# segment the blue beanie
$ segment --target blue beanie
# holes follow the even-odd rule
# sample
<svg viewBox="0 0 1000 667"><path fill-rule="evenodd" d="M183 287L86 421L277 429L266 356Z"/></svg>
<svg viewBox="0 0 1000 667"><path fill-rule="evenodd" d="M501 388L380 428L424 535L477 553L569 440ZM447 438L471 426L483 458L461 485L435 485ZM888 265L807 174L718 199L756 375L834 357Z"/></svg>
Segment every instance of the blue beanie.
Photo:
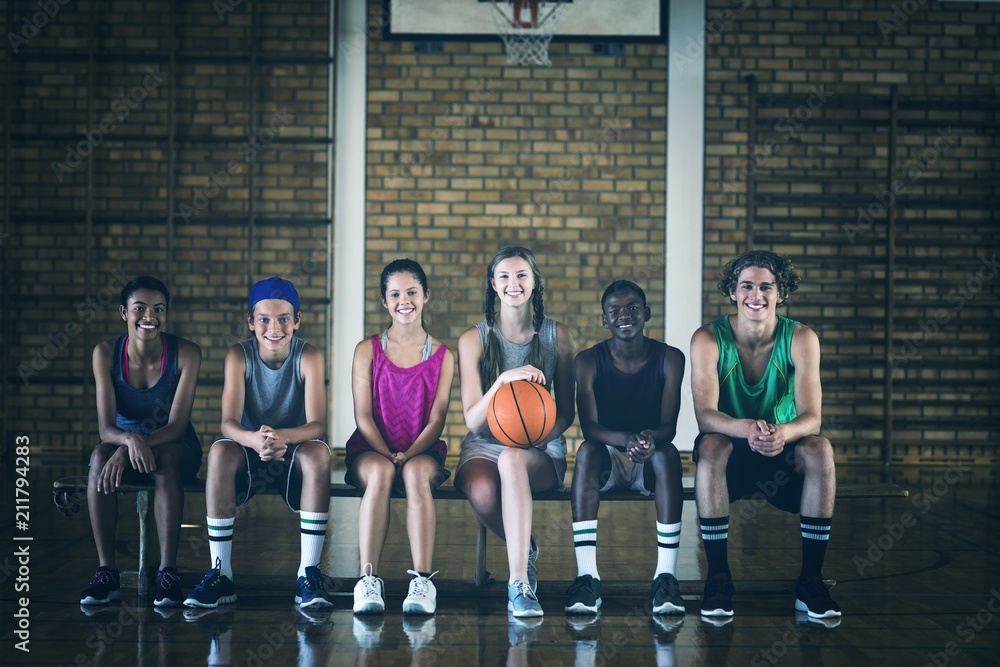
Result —
<svg viewBox="0 0 1000 667"><path fill-rule="evenodd" d="M258 282L251 287L248 303L249 310L252 310L258 302L268 299L279 299L287 301L293 306L296 311L300 310L300 305L299 296L294 286L291 282L276 276Z"/></svg>

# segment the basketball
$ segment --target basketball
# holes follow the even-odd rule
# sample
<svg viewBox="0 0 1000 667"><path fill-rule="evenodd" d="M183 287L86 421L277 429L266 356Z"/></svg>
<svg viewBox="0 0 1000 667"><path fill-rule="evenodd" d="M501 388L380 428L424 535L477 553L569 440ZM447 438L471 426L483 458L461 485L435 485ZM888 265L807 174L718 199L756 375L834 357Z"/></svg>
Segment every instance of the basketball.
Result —
<svg viewBox="0 0 1000 667"><path fill-rule="evenodd" d="M487 420L490 431L500 442L508 446L524 448L536 445L544 441L554 426L556 415L556 404L546 388L541 385L525 380L517 380L502 386L493 396L487 409Z"/></svg>

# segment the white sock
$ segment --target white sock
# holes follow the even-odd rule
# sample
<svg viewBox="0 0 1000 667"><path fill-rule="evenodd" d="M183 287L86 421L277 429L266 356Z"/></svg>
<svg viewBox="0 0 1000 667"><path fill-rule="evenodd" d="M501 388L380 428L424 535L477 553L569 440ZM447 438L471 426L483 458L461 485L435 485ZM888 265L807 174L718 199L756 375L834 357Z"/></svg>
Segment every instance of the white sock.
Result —
<svg viewBox="0 0 1000 667"><path fill-rule="evenodd" d="M206 517L206 521L210 543L210 554L211 562L210 569L215 568L218 561L221 574L232 580L233 576L231 560L233 534L235 517L227 518L216 518Z"/></svg>
<svg viewBox="0 0 1000 667"><path fill-rule="evenodd" d="M319 564L326 533L328 517L328 512L319 513L300 511L300 518L301 557L297 577L305 576L306 567L315 566Z"/></svg>
<svg viewBox="0 0 1000 667"><path fill-rule="evenodd" d="M668 573L675 576L679 549L681 523L667 524L656 522L658 548L657 553L657 564L654 579L661 573Z"/></svg>
<svg viewBox="0 0 1000 667"><path fill-rule="evenodd" d="M598 572L596 558L596 537L598 520L573 522L572 526L575 550L578 567L578 576L590 575L596 579L600 579Z"/></svg>

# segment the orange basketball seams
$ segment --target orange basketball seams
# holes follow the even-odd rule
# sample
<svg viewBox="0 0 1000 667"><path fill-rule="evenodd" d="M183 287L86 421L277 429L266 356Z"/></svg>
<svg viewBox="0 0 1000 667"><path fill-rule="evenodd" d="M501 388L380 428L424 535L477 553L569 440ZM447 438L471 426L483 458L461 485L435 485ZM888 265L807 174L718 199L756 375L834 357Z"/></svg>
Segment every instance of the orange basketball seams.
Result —
<svg viewBox="0 0 1000 667"><path fill-rule="evenodd" d="M499 388L490 401L487 412L487 423L492 434L503 444L514 447L529 447L544 442L554 426L556 414L555 402L547 390L541 385L524 380L516 380Z"/></svg>

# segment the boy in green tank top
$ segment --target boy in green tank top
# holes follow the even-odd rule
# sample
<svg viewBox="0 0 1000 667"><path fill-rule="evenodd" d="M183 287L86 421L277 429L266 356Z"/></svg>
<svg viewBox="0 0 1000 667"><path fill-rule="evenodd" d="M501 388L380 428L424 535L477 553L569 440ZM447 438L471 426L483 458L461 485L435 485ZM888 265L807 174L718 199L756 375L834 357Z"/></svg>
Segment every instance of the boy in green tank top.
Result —
<svg viewBox="0 0 1000 667"><path fill-rule="evenodd" d="M806 326L776 314L776 309L798 287L799 279L789 259L773 252L756 250L732 259L723 270L718 289L735 305L737 310L696 330L691 345L693 399L700 432L695 444L697 506L708 567L701 612L704 617L724 619L733 615L732 598L734 591L727 555L730 502L755 493L782 510L800 514L803 561L796 587L795 609L815 619L835 619L842 614L822 581L822 567L830 532L835 492L835 471L831 443L819 435L821 420L820 347L817 335Z"/></svg>

